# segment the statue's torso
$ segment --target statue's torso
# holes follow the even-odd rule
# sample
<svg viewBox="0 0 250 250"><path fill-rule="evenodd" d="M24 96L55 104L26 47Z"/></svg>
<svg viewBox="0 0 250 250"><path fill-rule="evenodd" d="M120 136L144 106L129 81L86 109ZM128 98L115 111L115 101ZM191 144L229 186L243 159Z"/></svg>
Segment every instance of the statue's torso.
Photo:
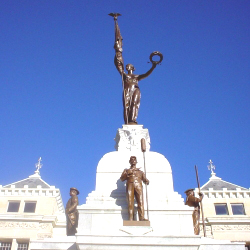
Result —
<svg viewBox="0 0 250 250"><path fill-rule="evenodd" d="M132 170L132 173L128 173L127 176L127 181L128 183L133 182L142 183L143 173L142 171L136 168L134 169L128 169L127 172L131 172L128 170Z"/></svg>
<svg viewBox="0 0 250 250"><path fill-rule="evenodd" d="M201 201L197 198L191 195L189 195L186 200L185 204L191 207L194 207L195 209L199 209L199 201Z"/></svg>
<svg viewBox="0 0 250 250"><path fill-rule="evenodd" d="M71 207L79 205L78 204L78 197L76 196L72 197L68 200L68 201L66 205L66 210L70 209ZM74 213L78 213L77 209L74 209L73 211L68 214Z"/></svg>
<svg viewBox="0 0 250 250"><path fill-rule="evenodd" d="M139 88L138 83L138 75L133 75L135 74L130 75L128 74L124 74L124 87L129 89L133 91L134 89Z"/></svg>

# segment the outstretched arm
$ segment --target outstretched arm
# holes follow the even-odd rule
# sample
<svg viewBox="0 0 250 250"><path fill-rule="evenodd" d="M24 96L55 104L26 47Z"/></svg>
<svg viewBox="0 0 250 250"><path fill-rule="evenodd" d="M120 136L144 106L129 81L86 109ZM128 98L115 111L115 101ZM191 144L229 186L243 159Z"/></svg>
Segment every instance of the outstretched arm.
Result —
<svg viewBox="0 0 250 250"><path fill-rule="evenodd" d="M138 81L139 81L146 78L147 77L152 73L155 68L157 64L158 63L154 62L153 61L152 66L150 69L151 70L149 70L144 74L138 76Z"/></svg>

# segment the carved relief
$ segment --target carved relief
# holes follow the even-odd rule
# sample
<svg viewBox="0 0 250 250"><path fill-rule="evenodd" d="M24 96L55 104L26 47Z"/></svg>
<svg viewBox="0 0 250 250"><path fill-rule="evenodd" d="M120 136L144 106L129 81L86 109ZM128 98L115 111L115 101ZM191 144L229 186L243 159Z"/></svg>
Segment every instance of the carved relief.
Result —
<svg viewBox="0 0 250 250"><path fill-rule="evenodd" d="M50 233L39 233L41 234L37 234L38 239L52 238L52 234Z"/></svg>
<svg viewBox="0 0 250 250"><path fill-rule="evenodd" d="M51 228L51 224L49 223L44 223L38 224L40 223L23 222L0 222L0 228L14 228L31 229L40 229L44 230L49 229Z"/></svg>
<svg viewBox="0 0 250 250"><path fill-rule="evenodd" d="M37 229L39 224L35 223L21 222L0 222L0 228L22 228L33 229Z"/></svg>
<svg viewBox="0 0 250 250"><path fill-rule="evenodd" d="M140 127L138 128L130 128L126 126L125 128L125 125L122 129L118 129L115 140L116 142L115 148L119 151L122 150L130 150L128 151L135 150L141 150L141 138L144 138L146 141L146 146L147 152L150 148L150 139L147 128L146 130Z"/></svg>
<svg viewBox="0 0 250 250"><path fill-rule="evenodd" d="M44 230L49 229L53 228L51 227L53 226L49 223L41 223L40 225L39 223L39 228Z"/></svg>

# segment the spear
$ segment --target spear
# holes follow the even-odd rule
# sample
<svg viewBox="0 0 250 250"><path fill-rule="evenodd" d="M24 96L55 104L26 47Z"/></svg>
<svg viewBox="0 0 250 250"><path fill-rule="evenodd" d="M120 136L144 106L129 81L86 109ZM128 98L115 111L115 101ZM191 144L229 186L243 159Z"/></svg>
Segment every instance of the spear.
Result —
<svg viewBox="0 0 250 250"><path fill-rule="evenodd" d="M206 237L206 230L204 218L204 214L203 210L202 201L200 203L201 206L202 216L203 227L204 237ZM199 192L200 193L201 193L200 188L200 183L198 173L198 169L196 165L195 166L196 176Z"/></svg>
<svg viewBox="0 0 250 250"><path fill-rule="evenodd" d="M144 167L145 179L146 177L146 171L145 156L146 146L146 142L144 138L142 138L141 141L141 148L143 153L144 163ZM147 211L147 217L149 221L149 211L148 202L148 198L147 185L145 185L146 187L146 195Z"/></svg>

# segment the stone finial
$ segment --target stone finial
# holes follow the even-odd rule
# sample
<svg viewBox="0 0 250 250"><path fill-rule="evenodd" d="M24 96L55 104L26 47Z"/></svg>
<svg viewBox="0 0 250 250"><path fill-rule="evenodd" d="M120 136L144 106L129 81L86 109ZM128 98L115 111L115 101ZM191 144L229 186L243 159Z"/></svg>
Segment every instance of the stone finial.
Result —
<svg viewBox="0 0 250 250"><path fill-rule="evenodd" d="M213 171L215 170L215 165L213 165L213 163L211 159L210 159L208 167L207 165L208 168L211 172L211 176L215 176L217 174Z"/></svg>
<svg viewBox="0 0 250 250"><path fill-rule="evenodd" d="M41 156L38 160L38 161L35 165L36 169L35 174L36 174L40 175L40 171L38 170L44 165L42 164L41 163L42 159Z"/></svg>

